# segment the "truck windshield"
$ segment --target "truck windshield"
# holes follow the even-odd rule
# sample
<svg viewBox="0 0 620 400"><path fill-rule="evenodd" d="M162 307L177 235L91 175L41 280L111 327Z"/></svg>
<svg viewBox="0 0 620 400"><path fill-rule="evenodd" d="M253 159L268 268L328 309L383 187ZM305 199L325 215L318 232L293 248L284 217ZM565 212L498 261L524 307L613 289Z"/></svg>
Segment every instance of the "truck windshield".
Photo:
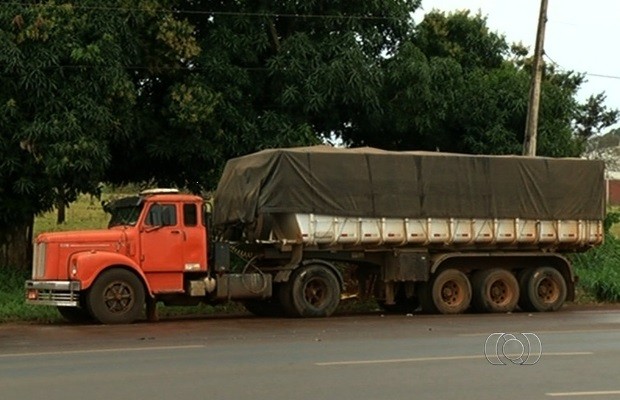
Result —
<svg viewBox="0 0 620 400"><path fill-rule="evenodd" d="M142 198L137 196L124 198L110 202L104 205L104 210L112 216L108 224L108 228L119 226L128 225L132 226L136 224L142 210L143 206Z"/></svg>

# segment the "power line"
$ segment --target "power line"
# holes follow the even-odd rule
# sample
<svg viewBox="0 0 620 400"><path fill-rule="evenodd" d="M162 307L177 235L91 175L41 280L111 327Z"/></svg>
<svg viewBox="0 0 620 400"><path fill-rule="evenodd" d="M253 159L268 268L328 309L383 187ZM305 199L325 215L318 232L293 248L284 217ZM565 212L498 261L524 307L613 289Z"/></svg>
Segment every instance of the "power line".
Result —
<svg viewBox="0 0 620 400"><path fill-rule="evenodd" d="M139 65L117 65L107 64L103 65L90 64L73 64L71 65L52 65L35 68L28 68L31 70L35 69L42 70L49 70L66 69L70 70L85 69L118 69L118 68L130 71L149 70L176 71L212 71L216 70L220 71L232 69L234 70L257 71L263 72L270 71L275 71L298 70L298 68L289 68L285 67L281 68L255 67L245 67L233 65L229 67L206 65L201 66L191 65L192 66L184 65L153 66ZM314 68L302 68L303 71L312 71L321 70L321 68L316 67Z"/></svg>
<svg viewBox="0 0 620 400"><path fill-rule="evenodd" d="M620 80L620 76L604 74L601 74L589 72L584 72L583 74L587 76L602 78ZM552 64L561 70L566 71L566 68L563 67L552 58L545 52L544 55Z"/></svg>
<svg viewBox="0 0 620 400"><path fill-rule="evenodd" d="M592 73L586 72L585 74L589 76L603 78L620 80L620 76L609 75Z"/></svg>
<svg viewBox="0 0 620 400"><path fill-rule="evenodd" d="M172 71L179 70L195 71L216 70L225 70L229 67L206 65L177 65L163 66L159 65L154 67L143 65L115 65L107 64L103 65L87 64L72 64L70 65L55 65L40 67L41 70L62 69L84 69L107 68L118 68L137 71L140 70L168 70ZM231 66L235 69L250 71L285 71L292 68L285 67L281 68L255 67ZM584 72L583 75L600 78L620 80L620 76L588 72ZM566 72L567 70L545 53L544 56L554 65L559 69ZM301 68L305 71L309 71L320 70L320 68Z"/></svg>
<svg viewBox="0 0 620 400"><path fill-rule="evenodd" d="M178 14L196 15L246 17L274 17L297 18L325 19L362 20L402 20L406 18L397 17L348 14L350 15L334 14L310 14L288 13L264 12L245 12L223 11L194 10L180 9L152 8L128 7L94 6L90 6L71 4L71 8L93 11L103 11L128 12L132 11L139 12L166 13L170 12ZM36 4L11 1L0 3L0 5L29 7L35 5L45 7L51 7L60 8L66 6L62 4Z"/></svg>
<svg viewBox="0 0 620 400"><path fill-rule="evenodd" d="M563 69L559 64L552 59L546 51L543 51L543 56L549 60L552 64L561 69Z"/></svg>

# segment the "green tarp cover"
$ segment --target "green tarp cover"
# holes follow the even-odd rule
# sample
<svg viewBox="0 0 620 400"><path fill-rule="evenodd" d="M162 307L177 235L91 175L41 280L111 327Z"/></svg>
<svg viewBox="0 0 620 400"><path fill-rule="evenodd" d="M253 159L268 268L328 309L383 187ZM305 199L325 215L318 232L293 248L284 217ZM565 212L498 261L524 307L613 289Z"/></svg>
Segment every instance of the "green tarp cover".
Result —
<svg viewBox="0 0 620 400"><path fill-rule="evenodd" d="M266 150L230 160L226 165L215 194L214 221L217 227L232 224L250 224L262 213L309 213L339 216L368 217L451 218L512 218L553 220L560 219L577 219L596 220L604 218L605 206L604 165L601 161L536 157L467 155L426 152L398 152L367 148L344 149L325 146Z"/></svg>

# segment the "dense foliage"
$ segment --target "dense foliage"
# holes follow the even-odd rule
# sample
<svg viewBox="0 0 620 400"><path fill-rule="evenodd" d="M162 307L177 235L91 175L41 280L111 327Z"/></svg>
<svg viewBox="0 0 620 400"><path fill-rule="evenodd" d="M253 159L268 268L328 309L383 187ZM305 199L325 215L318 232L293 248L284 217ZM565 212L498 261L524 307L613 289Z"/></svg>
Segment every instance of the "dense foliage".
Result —
<svg viewBox="0 0 620 400"><path fill-rule="evenodd" d="M489 31L484 17L463 12L448 14L432 11L417 27L410 16L421 5L419 0L370 0L362 2L339 0L278 1L152 0L53 0L41 1L18 0L0 2L0 264L22 264L28 252L7 247L29 242L33 216L56 205L68 204L80 193L96 193L100 182L122 183L143 182L184 187L197 191L213 188L225 159L269 147L315 144L335 137L350 145L369 145L392 149L418 149L482 153L521 153L531 63L523 46L511 46L501 35ZM582 105L574 98L584 76L547 67L543 87L538 154L554 156L580 155L585 139L615 122L618 113L605 107L603 95L596 95Z"/></svg>
<svg viewBox="0 0 620 400"><path fill-rule="evenodd" d="M620 302L620 270L618 267L620 264L620 240L612 235L608 235L605 242L602 246L585 253L574 256L573 260L579 280L580 287L588 294L598 301L603 302Z"/></svg>
<svg viewBox="0 0 620 400"><path fill-rule="evenodd" d="M411 30L409 12L417 7L418 1L292 1L266 2L246 1L226 2L201 0L189 2L178 2L175 13L190 25L200 51L179 59L177 68L160 69L143 78L142 84L149 89L141 92L138 101L144 125L126 142L116 142L111 180L123 182L155 178L162 184L175 184L197 189L213 186L226 159L269 147L316 144L333 132L340 133L360 112L379 108L378 91L381 85L380 60L395 51L399 43Z"/></svg>
<svg viewBox="0 0 620 400"><path fill-rule="evenodd" d="M344 135L348 142L395 149L416 149L485 154L521 154L530 82L531 61L522 45L509 45L503 37L488 30L485 18L465 11L449 14L435 11L426 15L393 57L383 60L384 79L381 88L380 108L373 113L360 115L356 126ZM593 96L584 104L579 104L576 99L577 90L583 82L583 75L560 71L551 66L546 68L542 91L537 154L547 156L579 156L583 150L586 139L614 123L618 116L617 111L608 109L601 94Z"/></svg>

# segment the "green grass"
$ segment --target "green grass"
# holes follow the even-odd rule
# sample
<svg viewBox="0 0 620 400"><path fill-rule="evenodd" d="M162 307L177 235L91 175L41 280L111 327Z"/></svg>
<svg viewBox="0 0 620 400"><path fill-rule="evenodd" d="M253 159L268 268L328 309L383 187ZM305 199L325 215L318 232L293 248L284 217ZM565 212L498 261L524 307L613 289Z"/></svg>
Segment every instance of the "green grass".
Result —
<svg viewBox="0 0 620 400"><path fill-rule="evenodd" d="M583 299L590 299L590 302L620 302L620 214L617 209L610 209L605 220L605 227L606 235L604 244L585 253L579 254L572 257L573 264L579 280L577 287L577 294Z"/></svg>
<svg viewBox="0 0 620 400"><path fill-rule="evenodd" d="M619 215L617 210L608 214L608 219L607 223L610 225L609 230L608 232L612 235L617 238L620 238L620 224L620 220L617 219L617 217L620 217L620 213Z"/></svg>
<svg viewBox="0 0 620 400"><path fill-rule="evenodd" d="M62 224L58 225L56 222L57 214L56 210L40 215L35 219L34 230L35 237L38 233L46 232L50 232L74 230L96 229L105 228L110 216L104 212L101 204L101 200L86 195L81 195L76 202L72 203L66 210L66 221ZM120 195L103 194L102 200L108 200L122 196Z"/></svg>
<svg viewBox="0 0 620 400"><path fill-rule="evenodd" d="M584 294L588 295L597 302L616 302L620 301L620 240L611 234L606 237L605 243L601 246L585 253L573 256L573 261L579 280L578 284Z"/></svg>
<svg viewBox="0 0 620 400"><path fill-rule="evenodd" d="M14 269L8 268L0 268L0 322L28 321L49 322L55 322L61 320L61 318L55 307L50 307L34 306L25 304L25 296L24 283L30 277L30 272Z"/></svg>

